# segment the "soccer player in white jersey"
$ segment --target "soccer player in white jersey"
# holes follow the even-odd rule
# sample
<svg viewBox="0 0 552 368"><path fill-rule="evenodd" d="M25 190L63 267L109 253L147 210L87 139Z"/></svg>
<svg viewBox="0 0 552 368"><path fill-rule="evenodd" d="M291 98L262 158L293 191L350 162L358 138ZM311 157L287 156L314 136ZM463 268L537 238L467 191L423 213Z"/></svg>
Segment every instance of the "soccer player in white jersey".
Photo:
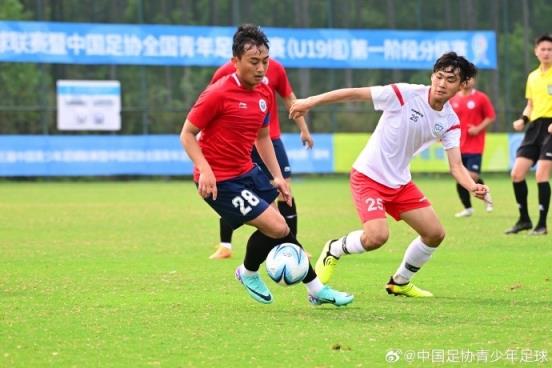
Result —
<svg viewBox="0 0 552 368"><path fill-rule="evenodd" d="M489 190L487 186L475 183L462 163L460 149L460 129L459 120L448 101L476 72L475 65L452 51L441 56L434 65L430 86L400 83L391 85L340 89L298 100L291 106L290 115L294 118L303 115L317 105L339 102L364 101L372 100L375 109L383 111L374 133L355 162L350 177L350 184L356 209L363 224L362 230L354 231L338 239L327 241L314 269L324 284L330 279L341 256L375 250L383 245L389 238L389 226L386 219L386 212L396 220L403 220L420 235L410 243L399 267L386 285L386 289L389 294L411 297L431 297L432 293L414 286L410 279L426 263L445 237L445 231L429 201L411 180L409 163L416 153L436 140L441 141L446 151L451 173L458 183L479 199L483 199Z"/></svg>

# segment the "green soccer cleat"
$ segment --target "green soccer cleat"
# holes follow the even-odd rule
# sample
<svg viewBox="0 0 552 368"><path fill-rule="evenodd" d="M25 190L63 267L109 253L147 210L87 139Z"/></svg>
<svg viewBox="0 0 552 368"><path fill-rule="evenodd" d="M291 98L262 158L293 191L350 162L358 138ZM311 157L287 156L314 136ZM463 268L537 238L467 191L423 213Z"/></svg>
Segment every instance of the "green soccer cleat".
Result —
<svg viewBox="0 0 552 368"><path fill-rule="evenodd" d="M324 284L328 283L332 276L335 270L335 268L339 259L330 253L330 244L337 239L333 239L328 241L324 246L322 251L315 265L315 271L321 282Z"/></svg>
<svg viewBox="0 0 552 368"><path fill-rule="evenodd" d="M406 283L408 284L399 285L395 283L392 277L391 277L385 288L388 294L397 296L414 297L433 297L432 293L426 290L421 289L416 286L411 282Z"/></svg>
<svg viewBox="0 0 552 368"><path fill-rule="evenodd" d="M331 304L338 307L344 306L351 303L355 297L352 295L344 292L340 292L333 289L326 285L322 289L313 295L308 294L308 299L310 303L314 305Z"/></svg>
<svg viewBox="0 0 552 368"><path fill-rule="evenodd" d="M265 304L269 304L273 302L272 294L265 284L261 279L257 273L253 276L247 276L242 273L239 265L235 272L235 276L238 281L243 285L247 292L252 298L258 302Z"/></svg>

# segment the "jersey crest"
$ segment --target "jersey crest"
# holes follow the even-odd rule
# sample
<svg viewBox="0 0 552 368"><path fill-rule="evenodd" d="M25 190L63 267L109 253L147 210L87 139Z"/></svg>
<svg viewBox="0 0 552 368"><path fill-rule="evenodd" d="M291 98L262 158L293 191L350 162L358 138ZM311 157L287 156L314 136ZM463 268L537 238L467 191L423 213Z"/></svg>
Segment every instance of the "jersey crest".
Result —
<svg viewBox="0 0 552 368"><path fill-rule="evenodd" d="M266 112L267 108L267 105L265 100L264 99L260 99L259 102L259 107L260 109L263 113Z"/></svg>

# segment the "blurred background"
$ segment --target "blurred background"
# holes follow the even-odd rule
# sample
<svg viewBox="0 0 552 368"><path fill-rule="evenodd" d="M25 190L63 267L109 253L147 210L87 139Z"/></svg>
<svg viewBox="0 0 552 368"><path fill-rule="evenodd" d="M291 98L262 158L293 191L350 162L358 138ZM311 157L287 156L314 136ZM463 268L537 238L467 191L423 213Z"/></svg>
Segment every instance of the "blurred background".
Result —
<svg viewBox="0 0 552 368"><path fill-rule="evenodd" d="M525 104L524 93L527 74L539 64L533 54L533 39L542 33L549 32L552 15L552 1L546 0L232 0L1 0L0 5L0 20L21 21L214 26L236 26L244 22L256 23L265 27L423 30L487 30L496 32L498 69L480 71L478 87L490 96L497 110L497 120L490 130L497 132L511 131L511 121L519 115ZM0 67L0 134L67 134L56 127L56 81L73 79L104 80L119 80L122 86L121 129L117 132L103 132L98 134L173 134L179 132L188 110L209 81L215 67L177 66L41 64L1 62ZM298 98L341 87L374 85L394 82L429 83L430 70L352 69L322 69L288 68L289 77ZM369 104L349 104L321 108L310 114L311 131L318 133L349 132L366 132L372 130L379 116ZM281 117L283 132L294 132L295 125Z"/></svg>

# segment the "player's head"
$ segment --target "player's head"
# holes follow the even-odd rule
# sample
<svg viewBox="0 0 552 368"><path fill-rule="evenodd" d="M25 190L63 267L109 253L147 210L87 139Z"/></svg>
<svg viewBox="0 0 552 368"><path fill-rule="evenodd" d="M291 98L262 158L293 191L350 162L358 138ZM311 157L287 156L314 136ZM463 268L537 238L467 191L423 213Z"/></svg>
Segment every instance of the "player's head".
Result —
<svg viewBox="0 0 552 368"><path fill-rule="evenodd" d="M260 83L263 79L268 68L269 48L269 43L267 37L259 26L251 24L244 24L239 26L233 37L233 44L232 48L233 54L232 61L236 68L238 76L240 80L246 88L251 88Z"/></svg>
<svg viewBox="0 0 552 368"><path fill-rule="evenodd" d="M537 58L541 64L550 65L552 64L552 34L544 34L540 36L535 40L535 47L534 51Z"/></svg>
<svg viewBox="0 0 552 368"><path fill-rule="evenodd" d="M441 103L445 102L457 93L461 87L466 86L469 80L475 77L477 70L473 63L469 62L465 57L457 55L455 52L449 52L444 54L435 62L431 79L431 94L430 99L435 100Z"/></svg>
<svg viewBox="0 0 552 368"><path fill-rule="evenodd" d="M475 77L471 77L463 83L461 83L461 89L465 91L470 91L474 88L476 83L476 79Z"/></svg>

